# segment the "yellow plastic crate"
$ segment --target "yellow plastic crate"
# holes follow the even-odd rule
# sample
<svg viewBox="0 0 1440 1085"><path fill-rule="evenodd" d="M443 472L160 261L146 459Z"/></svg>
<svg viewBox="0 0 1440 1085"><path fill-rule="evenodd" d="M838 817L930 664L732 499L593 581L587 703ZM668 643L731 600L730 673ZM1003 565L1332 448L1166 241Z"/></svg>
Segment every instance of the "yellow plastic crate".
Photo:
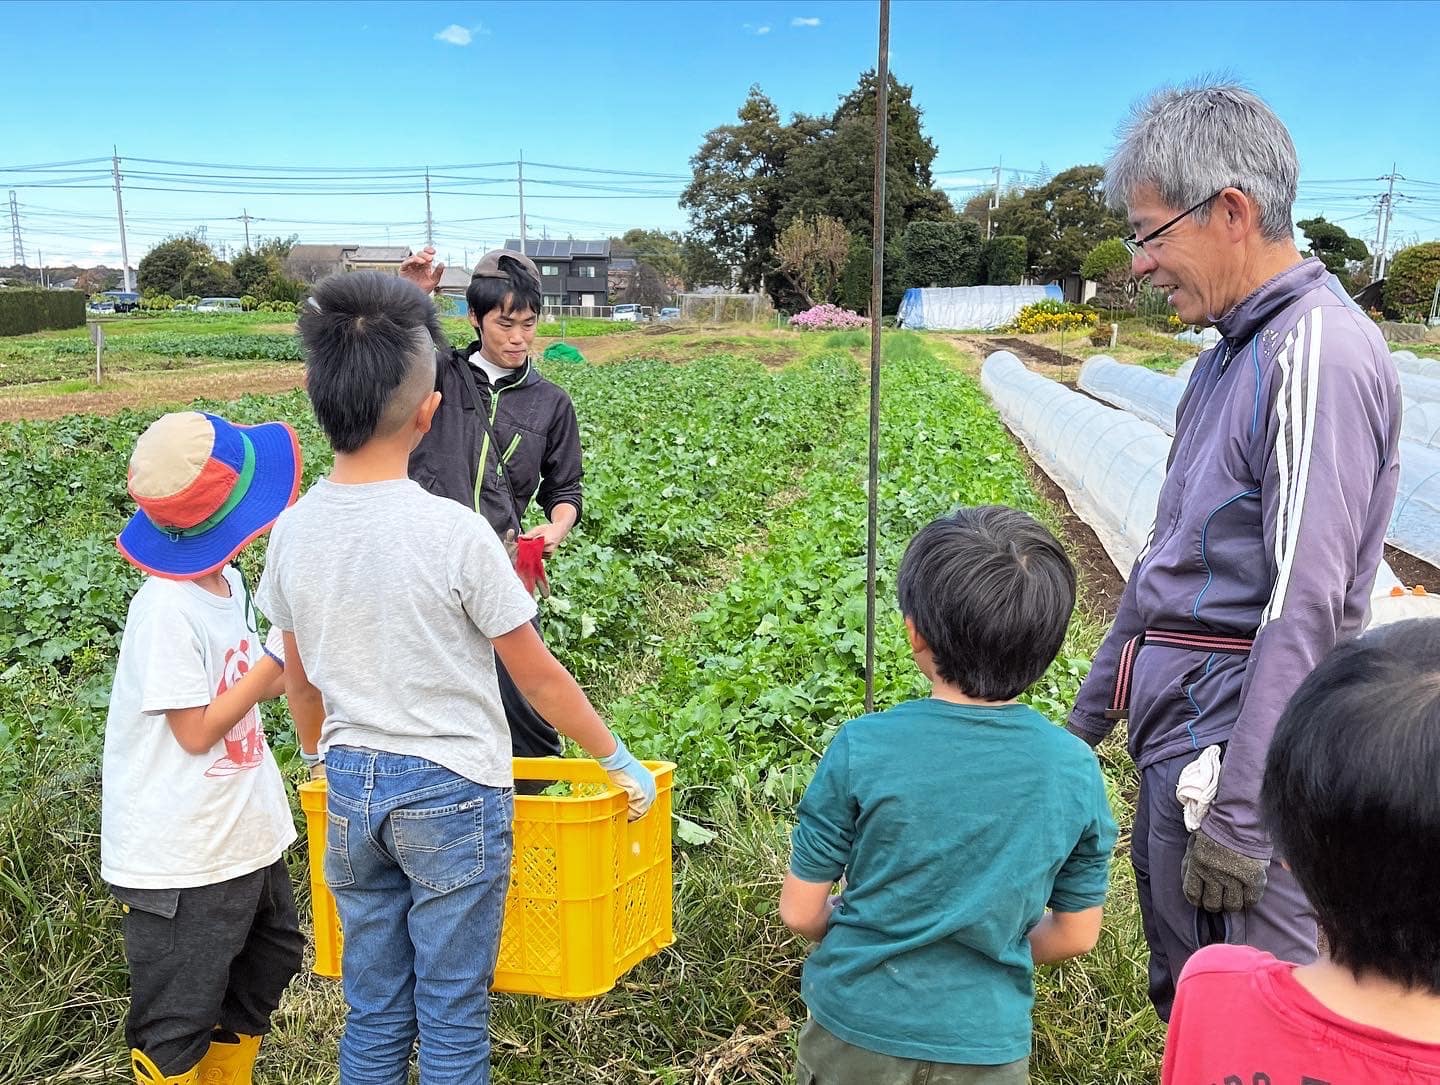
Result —
<svg viewBox="0 0 1440 1085"><path fill-rule="evenodd" d="M630 967L674 943L671 846L673 763L644 762L656 776L657 800L640 820L626 821L627 799L593 759L516 758L513 770L518 780L560 780L571 784L570 796L515 796L513 870L506 902L494 990L563 999L586 999L605 993ZM303 783L299 790L307 825L317 974L337 979L340 975L343 941L338 914L323 874L327 822L325 782L321 780Z"/></svg>

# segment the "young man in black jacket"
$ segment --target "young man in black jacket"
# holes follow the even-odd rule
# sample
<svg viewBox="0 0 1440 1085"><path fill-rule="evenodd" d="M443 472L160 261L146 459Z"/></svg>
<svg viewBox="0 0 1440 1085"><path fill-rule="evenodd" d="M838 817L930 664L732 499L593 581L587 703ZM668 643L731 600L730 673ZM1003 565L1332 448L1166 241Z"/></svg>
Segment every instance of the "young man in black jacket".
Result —
<svg viewBox="0 0 1440 1085"><path fill-rule="evenodd" d="M565 391L542 376L529 357L541 305L541 279L533 262L519 252L497 250L484 255L476 266L465 297L477 340L460 350L437 345L437 388L443 395L430 430L410 457L409 476L430 492L466 504L485 517L499 536L544 537L546 555L552 555L580 518L582 466L578 426L573 404ZM497 674L516 756L559 755L563 747L555 729L524 699L497 658ZM404 261L400 275L432 292L443 270L428 247ZM526 532L522 521L533 497L538 502L547 522Z"/></svg>

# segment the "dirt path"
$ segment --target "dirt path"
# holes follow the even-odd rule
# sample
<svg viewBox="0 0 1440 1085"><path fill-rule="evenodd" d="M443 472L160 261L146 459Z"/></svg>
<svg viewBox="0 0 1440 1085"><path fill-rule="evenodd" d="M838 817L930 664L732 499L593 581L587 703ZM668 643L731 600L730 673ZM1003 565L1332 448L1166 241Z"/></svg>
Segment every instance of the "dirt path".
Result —
<svg viewBox="0 0 1440 1085"><path fill-rule="evenodd" d="M273 363L267 362L209 367L201 369L123 374L94 390L61 393L53 388L26 390L23 386L0 393L0 422L51 419L77 414L113 414L126 409L188 404L197 399L233 399L246 394L270 394L303 387L303 366L297 363Z"/></svg>

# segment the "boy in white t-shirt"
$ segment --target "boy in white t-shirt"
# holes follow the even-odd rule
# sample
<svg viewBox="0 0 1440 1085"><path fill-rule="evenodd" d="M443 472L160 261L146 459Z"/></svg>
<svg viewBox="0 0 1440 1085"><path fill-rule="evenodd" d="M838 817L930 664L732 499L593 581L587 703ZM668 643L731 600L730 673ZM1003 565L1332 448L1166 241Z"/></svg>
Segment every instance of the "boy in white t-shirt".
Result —
<svg viewBox="0 0 1440 1085"><path fill-rule="evenodd" d="M135 1080L143 1085L249 1085L256 1054L284 989L301 965L302 942L283 852L297 838L285 788L261 727L257 704L284 692L283 649L278 636L262 647L248 590L232 560L249 542L265 532L298 492L301 468L296 435L282 422L242 428L213 415L185 411L160 417L138 440L130 461L128 488L139 509L116 541L122 556L149 576L132 599L120 648L106 728L103 768L101 874L124 907L124 940L133 993L126 1028Z"/></svg>
<svg viewBox="0 0 1440 1085"><path fill-rule="evenodd" d="M534 709L593 756L626 793L636 818L655 800L655 779L605 726L571 675L547 650L531 622L536 609L488 521L462 504L428 493L406 475L409 458L437 409L435 344L443 338L433 306L414 285L380 272L356 272L331 276L316 287L299 319L311 406L335 453L333 469L278 519L258 594L262 607L284 633L288 702L306 755L323 754L328 788L324 876L335 897L345 936L341 971L349 1010L340 1044L340 1085L394 1085L407 1081L409 1056L419 1038L419 1079L427 1085L485 1085L489 1080L488 991L494 971L511 864L513 804L512 746L496 674L497 656Z"/></svg>

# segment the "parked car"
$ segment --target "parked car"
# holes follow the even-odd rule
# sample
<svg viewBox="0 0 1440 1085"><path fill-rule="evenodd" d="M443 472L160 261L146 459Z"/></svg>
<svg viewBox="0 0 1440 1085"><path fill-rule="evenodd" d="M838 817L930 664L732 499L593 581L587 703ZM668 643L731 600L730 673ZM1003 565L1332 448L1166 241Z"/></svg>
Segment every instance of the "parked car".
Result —
<svg viewBox="0 0 1440 1085"><path fill-rule="evenodd" d="M131 311L139 307L140 297L139 292L127 291L105 291L103 296L108 299L113 307L112 311L121 313Z"/></svg>
<svg viewBox="0 0 1440 1085"><path fill-rule="evenodd" d="M678 307L664 307L659 310L657 320L661 322L670 322L679 320L681 311Z"/></svg>
<svg viewBox="0 0 1440 1085"><path fill-rule="evenodd" d="M210 297L201 299L195 307L195 311L203 313L222 312L238 312L242 311L241 299L232 297Z"/></svg>
<svg viewBox="0 0 1440 1085"><path fill-rule="evenodd" d="M611 319L617 321L637 322L640 318L640 306L636 304L621 304L613 307Z"/></svg>
<svg viewBox="0 0 1440 1085"><path fill-rule="evenodd" d="M116 311L115 302L108 300L99 302L92 301L87 304L87 308L88 312L96 314L112 314Z"/></svg>

